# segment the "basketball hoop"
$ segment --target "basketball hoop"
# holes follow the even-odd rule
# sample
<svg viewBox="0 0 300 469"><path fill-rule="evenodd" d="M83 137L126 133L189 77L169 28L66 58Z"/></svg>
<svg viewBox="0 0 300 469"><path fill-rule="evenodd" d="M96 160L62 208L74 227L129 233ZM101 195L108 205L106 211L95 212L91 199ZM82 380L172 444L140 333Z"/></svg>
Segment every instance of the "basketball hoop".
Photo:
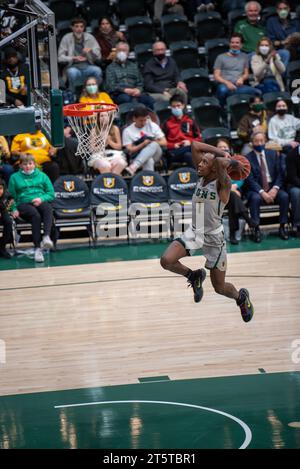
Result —
<svg viewBox="0 0 300 469"><path fill-rule="evenodd" d="M64 106L63 111L68 120L69 124L73 130L78 140L78 146L76 154L88 160L93 155L99 155L104 156L106 142L108 134L118 108L116 104L99 102L95 103L77 103Z"/></svg>

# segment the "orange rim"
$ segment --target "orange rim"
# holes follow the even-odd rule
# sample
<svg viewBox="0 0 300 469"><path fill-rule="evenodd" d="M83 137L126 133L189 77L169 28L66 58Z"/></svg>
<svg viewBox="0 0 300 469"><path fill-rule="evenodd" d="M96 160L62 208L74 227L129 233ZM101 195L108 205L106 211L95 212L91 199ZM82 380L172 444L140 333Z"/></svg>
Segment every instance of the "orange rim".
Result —
<svg viewBox="0 0 300 469"><path fill-rule="evenodd" d="M63 112L65 116L76 117L85 117L94 115L96 113L111 111L117 111L117 106L116 104L100 102L88 102L86 103L77 103L68 105L63 107ZM86 109L87 106L91 106L91 109ZM98 108L97 106L102 106Z"/></svg>

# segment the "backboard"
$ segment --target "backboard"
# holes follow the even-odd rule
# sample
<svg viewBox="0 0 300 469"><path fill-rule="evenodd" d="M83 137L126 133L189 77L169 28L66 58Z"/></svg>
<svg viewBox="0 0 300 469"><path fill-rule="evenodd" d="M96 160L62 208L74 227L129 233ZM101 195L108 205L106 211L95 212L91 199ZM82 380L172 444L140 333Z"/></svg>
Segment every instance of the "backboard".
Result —
<svg viewBox="0 0 300 469"><path fill-rule="evenodd" d="M16 135L22 127L24 132L32 132L34 127L40 123L43 131L54 146L63 146L63 131L62 94L59 89L55 19L54 14L41 0L25 0L24 6L20 7L1 2L0 7L9 15L13 14L24 15L26 22L18 29L0 41L0 48L17 43L27 43L27 60L29 71L29 79L30 87L28 101L29 106L24 109L9 109L4 107L0 107L0 126L2 135Z"/></svg>

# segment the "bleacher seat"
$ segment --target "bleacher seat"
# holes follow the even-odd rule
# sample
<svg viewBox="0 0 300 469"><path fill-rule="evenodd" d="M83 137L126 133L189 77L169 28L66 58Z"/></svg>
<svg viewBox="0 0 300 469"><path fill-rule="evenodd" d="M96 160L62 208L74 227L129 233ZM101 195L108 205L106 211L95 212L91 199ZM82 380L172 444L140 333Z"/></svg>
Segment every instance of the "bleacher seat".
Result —
<svg viewBox="0 0 300 469"><path fill-rule="evenodd" d="M133 241L137 240L154 239L170 237L170 213L168 201L168 188L165 180L159 173L152 171L141 171L132 178L130 186L130 199L129 214L130 218L129 227L129 240Z"/></svg>
<svg viewBox="0 0 300 469"><path fill-rule="evenodd" d="M127 18L137 16L145 16L146 14L146 4L145 0L118 0L116 3L115 8L116 6L116 12L122 22L124 22Z"/></svg>
<svg viewBox="0 0 300 469"><path fill-rule="evenodd" d="M277 102L282 99L286 101L290 110L291 110L292 106L292 103L291 96L288 92L282 91L284 92L277 91L279 92L273 92L265 93L263 96L263 100L265 104L267 109L273 112L275 111L275 107Z"/></svg>
<svg viewBox="0 0 300 469"><path fill-rule="evenodd" d="M229 140L231 137L230 131L228 128L220 127L217 127L213 128L207 128L203 130L202 135L203 141L206 143L214 145L219 138L225 138Z"/></svg>
<svg viewBox="0 0 300 469"><path fill-rule="evenodd" d="M151 58L153 57L152 50L152 43L141 43L143 44L139 44L135 45L134 49L135 57L139 67L142 69L147 61Z"/></svg>
<svg viewBox="0 0 300 469"><path fill-rule="evenodd" d="M226 101L227 109L229 114L230 120L230 126L232 130L236 130L241 119L249 110L249 101L252 95L246 94L234 94L236 95L229 96Z"/></svg>
<svg viewBox="0 0 300 469"><path fill-rule="evenodd" d="M178 41L170 43L169 47L171 54L177 65L180 70L199 67L199 61L198 48L196 43L192 41Z"/></svg>
<svg viewBox="0 0 300 469"><path fill-rule="evenodd" d="M113 173L105 173L100 175L92 182L90 194L90 201L93 213L95 240L109 238L110 240L121 239L127 239L128 211L128 186L122 177Z"/></svg>
<svg viewBox="0 0 300 469"><path fill-rule="evenodd" d="M223 37L225 33L224 22L220 14L216 10L211 12L207 12L201 13L196 14L194 19L197 39L200 45L204 44L206 40Z"/></svg>
<svg viewBox="0 0 300 469"><path fill-rule="evenodd" d="M149 43L153 43L153 28L152 23L149 17L145 16L136 16L125 19L125 23L127 31L127 35L129 40L130 46L133 47L138 44Z"/></svg>
<svg viewBox="0 0 300 469"><path fill-rule="evenodd" d="M190 31L187 18L184 16L172 14L167 15L163 15L161 19L162 29L164 41L169 45L171 43L180 40L188 40L190 37Z"/></svg>
<svg viewBox="0 0 300 469"><path fill-rule="evenodd" d="M71 0L51 0L49 4L49 8L55 13L55 17L56 25L60 22L65 21L69 21L73 18L77 16L77 6L75 1Z"/></svg>
<svg viewBox="0 0 300 469"><path fill-rule="evenodd" d="M228 51L229 49L229 40L226 38L216 38L218 39L213 39L205 41L205 48L207 57L208 65L209 72L212 73L215 61L218 55Z"/></svg>
<svg viewBox="0 0 300 469"><path fill-rule="evenodd" d="M78 177L73 175L65 175L59 177L54 183L55 197L53 204L55 223L57 231L58 239L62 228L81 228L79 229L85 228L88 234L90 242L94 240L92 218L90 203L90 192L86 183Z"/></svg>
<svg viewBox="0 0 300 469"><path fill-rule="evenodd" d="M100 18L110 16L111 13L110 0L83 0L83 2L80 6L80 11L82 15L86 20L89 25L92 22L97 21L97 25Z"/></svg>
<svg viewBox="0 0 300 469"><path fill-rule="evenodd" d="M222 125L221 111L221 107L219 102L217 98L213 97L201 97L199 98L195 98L191 100L191 104L193 112L195 119L201 130L211 127L217 127Z"/></svg>
<svg viewBox="0 0 300 469"><path fill-rule="evenodd" d="M208 71L202 68L189 68L181 72L181 80L185 82L186 86L187 86L189 99L200 97L207 96L211 94L211 82L209 78Z"/></svg>
<svg viewBox="0 0 300 469"><path fill-rule="evenodd" d="M159 120L159 124L162 125L172 114L170 105L168 101L156 101L154 105L154 110L157 115Z"/></svg>

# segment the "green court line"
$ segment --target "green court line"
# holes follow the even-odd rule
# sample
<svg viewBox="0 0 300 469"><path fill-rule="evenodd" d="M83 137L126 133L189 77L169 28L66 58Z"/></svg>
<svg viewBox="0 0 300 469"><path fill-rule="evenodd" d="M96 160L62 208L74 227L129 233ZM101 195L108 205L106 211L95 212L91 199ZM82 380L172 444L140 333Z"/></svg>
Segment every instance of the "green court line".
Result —
<svg viewBox="0 0 300 469"><path fill-rule="evenodd" d="M0 258L0 270L6 270L50 267L89 264L111 262L136 260L151 259L156 259L160 257L170 243L170 240L153 243L131 244L111 246L101 246L94 248L85 247L79 248L60 248L55 252L45 255L45 262L42 264L38 264L26 256L18 256L8 260ZM231 253L252 252L270 250L300 248L300 238L291 238L286 241L281 240L275 235L270 234L259 244L249 240L242 241L239 245L233 246L227 243L227 251Z"/></svg>

